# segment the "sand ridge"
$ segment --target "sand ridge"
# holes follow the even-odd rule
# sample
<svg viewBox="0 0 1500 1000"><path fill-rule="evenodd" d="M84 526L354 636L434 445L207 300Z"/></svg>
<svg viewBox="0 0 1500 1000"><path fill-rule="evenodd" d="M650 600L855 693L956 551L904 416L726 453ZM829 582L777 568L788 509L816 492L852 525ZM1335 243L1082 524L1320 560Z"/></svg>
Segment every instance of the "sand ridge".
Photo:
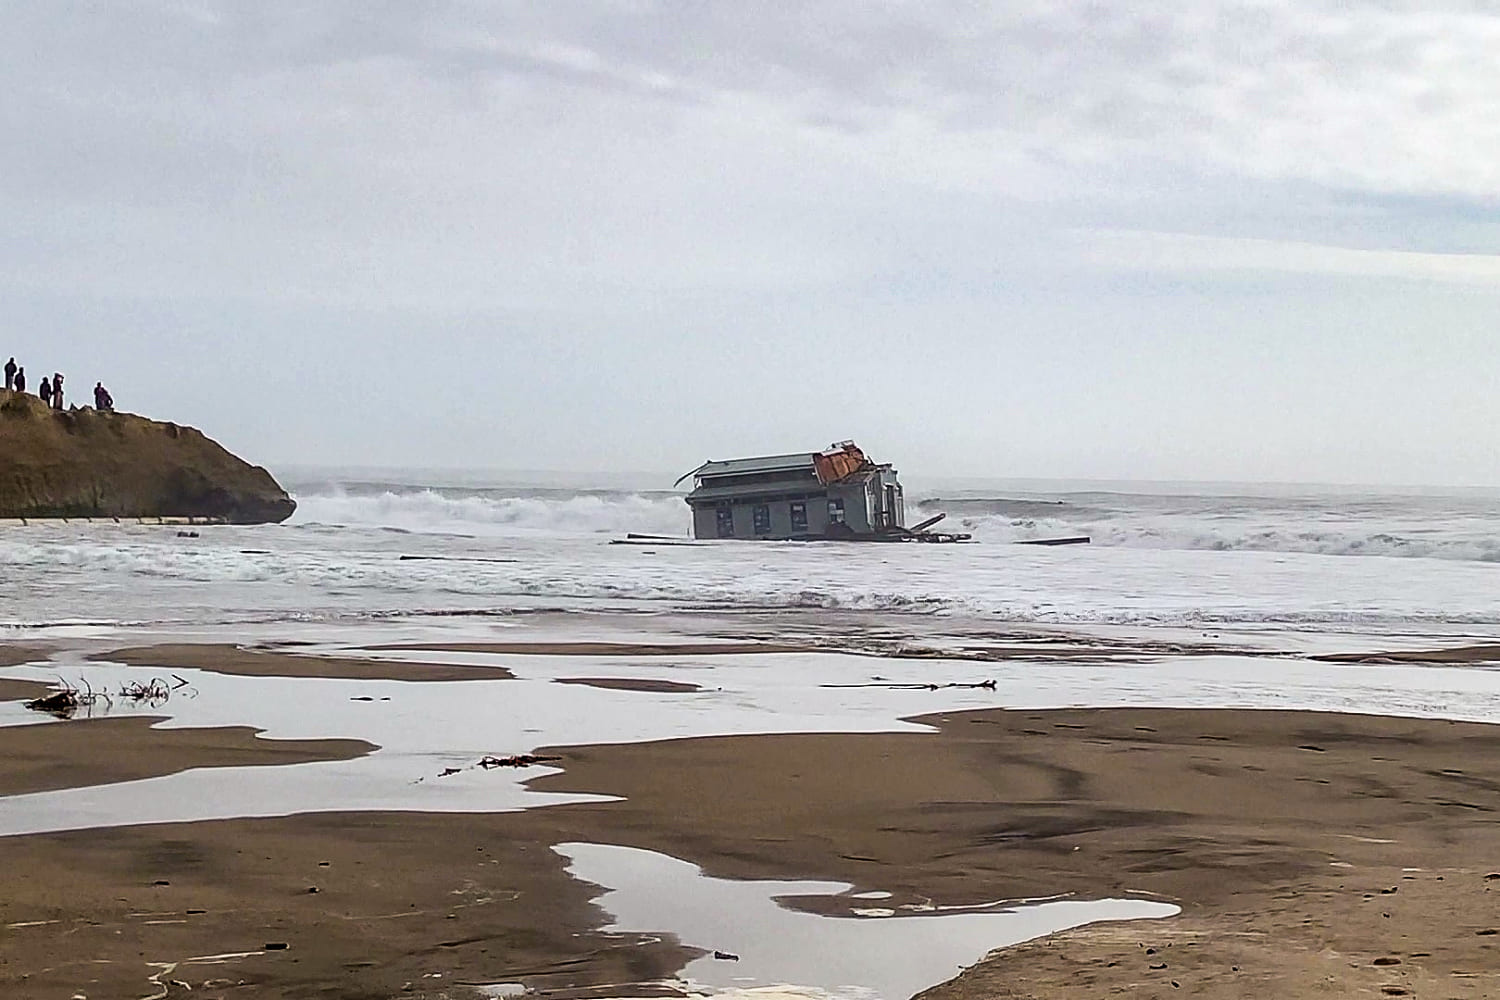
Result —
<svg viewBox="0 0 1500 1000"><path fill-rule="evenodd" d="M31 700L46 695L53 686L47 682L4 678L0 678L0 702Z"/></svg>
<svg viewBox="0 0 1500 1000"><path fill-rule="evenodd" d="M105 784L160 776L200 767L262 766L352 759L379 749L372 744L356 739L291 740L262 738L258 729L243 726L225 727L152 729L159 718L143 716L79 719L0 728L0 796Z"/></svg>
<svg viewBox="0 0 1500 1000"><path fill-rule="evenodd" d="M565 656L598 656L603 657L626 656L655 657L716 655L738 655L763 653L820 652L817 646L755 641L689 642L534 641L514 641L510 642L458 642L373 645L367 648L373 651L432 651L514 655Z"/></svg>
<svg viewBox="0 0 1500 1000"><path fill-rule="evenodd" d="M1471 664L1500 662L1500 644L1473 644L1463 646L1438 648L1434 649L1341 653L1314 655L1310 659L1325 662L1362 664L1379 663L1434 664Z"/></svg>
<svg viewBox="0 0 1500 1000"><path fill-rule="evenodd" d="M651 678L572 677L554 679L554 683L569 685L579 685L602 689L660 693L694 693L702 690L701 686L693 683Z"/></svg>
<svg viewBox="0 0 1500 1000"><path fill-rule="evenodd" d="M89 659L146 667L200 669L219 673L271 677L313 677L363 680L452 681L513 679L513 673L501 666L440 664L351 657L327 656L295 651L289 647L252 648L228 644L191 644L183 643L124 648L92 654Z"/></svg>

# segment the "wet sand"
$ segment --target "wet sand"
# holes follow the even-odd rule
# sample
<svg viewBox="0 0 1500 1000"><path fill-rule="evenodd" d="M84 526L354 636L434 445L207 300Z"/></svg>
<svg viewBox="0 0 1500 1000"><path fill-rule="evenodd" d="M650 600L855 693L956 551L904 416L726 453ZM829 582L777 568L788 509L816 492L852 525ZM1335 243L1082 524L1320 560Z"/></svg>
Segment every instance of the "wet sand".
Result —
<svg viewBox="0 0 1500 1000"><path fill-rule="evenodd" d="M6 679L0 678L0 702L29 700L44 696L48 693L52 686L46 682Z"/></svg>
<svg viewBox="0 0 1500 1000"><path fill-rule="evenodd" d="M1310 659L1326 662L1364 664L1377 663L1438 664L1474 664L1490 662L1500 662L1500 644L1478 644L1473 645L1424 650L1408 650L1360 653L1344 653L1316 655Z"/></svg>
<svg viewBox="0 0 1500 1000"><path fill-rule="evenodd" d="M1138 996L1190 995L1211 997L1429 994L1484 997L1500 991L1500 915L1500 848L1500 726L1331 714L1140 709L965 713L927 719L943 726L941 735L739 737L570 751L565 773L534 783L548 789L605 790L628 800L604 807L613 841L688 858L720 876L831 878L896 893L889 906L931 897L950 905L1069 892L1085 898L1146 893L1184 906L1177 919L1078 930L1000 954L937 992L945 998L1103 996L1119 989Z"/></svg>
<svg viewBox="0 0 1500 1000"><path fill-rule="evenodd" d="M0 729L0 796L135 780L200 768L275 765L351 759L376 750L374 744L350 739L288 740L259 738L257 729L243 727L151 729L157 718L135 717L80 719Z"/></svg>
<svg viewBox="0 0 1500 1000"><path fill-rule="evenodd" d="M52 649L45 647L10 645L0 645L0 667L22 664L38 660L45 660L50 654Z"/></svg>
<svg viewBox="0 0 1500 1000"><path fill-rule="evenodd" d="M0 678L0 702L29 700L44 696L52 689L52 683L6 678ZM0 668L47 660L53 651L50 647L13 645L0 645Z"/></svg>
<svg viewBox="0 0 1500 1000"><path fill-rule="evenodd" d="M861 632L841 636L829 632L805 636L805 641L789 642L770 639L687 642L533 641L408 644L386 644L367 647L373 651L427 651L466 652L499 655L645 657L842 652L860 656L998 662L1018 660L1052 661L1108 659L1113 662L1140 662L1171 655L1246 655L1246 649L1215 643L1126 642L1070 636L1049 639L1031 634L1009 636L1004 644L985 639L958 645L927 646L911 641L910 637L893 638Z"/></svg>
<svg viewBox="0 0 1500 1000"><path fill-rule="evenodd" d="M579 685L609 690L622 690L661 693L692 693L702 690L701 686L690 683L658 679L640 678L576 677L578 678L557 678L554 683L570 685Z"/></svg>
<svg viewBox="0 0 1500 1000"><path fill-rule="evenodd" d="M519 838L504 818L417 814L326 814L274 819L178 824L8 839L0 902L0 996L45 998L153 996L149 978L168 968L167 981L191 985L159 996L388 998L471 996L455 985L523 981L538 989L657 980L679 967L690 954L671 942L592 932L603 917L589 902L596 890L567 876L563 859L529 834Z"/></svg>
<svg viewBox="0 0 1500 1000"><path fill-rule="evenodd" d="M501 643L487 642L424 644L390 644L367 647L373 651L434 651L513 655L581 656L629 656L652 657L804 652L820 651L817 646L768 642L704 642L682 643L522 641Z"/></svg>
<svg viewBox="0 0 1500 1000"><path fill-rule="evenodd" d="M511 679L515 675L501 666L437 664L326 656L289 652L282 649L258 649L225 644L162 644L153 646L125 648L92 655L91 659L145 667L201 669L219 673L257 676L316 677L364 680L455 681L489 679Z"/></svg>
<svg viewBox="0 0 1500 1000"><path fill-rule="evenodd" d="M660 850L724 877L836 879L895 894L889 903L968 904L1073 892L1084 899L1145 893L1182 904L1180 917L1078 930L1001 952L932 994L954 1000L983 997L1207 996L1494 995L1499 990L1500 880L1500 774L1500 726L1311 713L1122 709L953 713L925 718L937 733L725 737L561 749L563 772L534 780L537 789L602 792L626 799L506 814L331 814L6 838L0 881L0 995L150 995L151 962L174 964L168 976L214 996L456 996L455 982L518 982L546 991L652 980L672 974L686 954L672 944L597 933L588 888L567 878L550 844L583 840ZM77 733L91 722L15 729L16 752L0 754L0 773L17 770L29 729ZM87 754L65 738L50 752L75 763ZM176 734L138 728L120 737L151 743ZM187 959L228 952L251 953L218 965ZM203 740L244 740L221 732Z"/></svg>

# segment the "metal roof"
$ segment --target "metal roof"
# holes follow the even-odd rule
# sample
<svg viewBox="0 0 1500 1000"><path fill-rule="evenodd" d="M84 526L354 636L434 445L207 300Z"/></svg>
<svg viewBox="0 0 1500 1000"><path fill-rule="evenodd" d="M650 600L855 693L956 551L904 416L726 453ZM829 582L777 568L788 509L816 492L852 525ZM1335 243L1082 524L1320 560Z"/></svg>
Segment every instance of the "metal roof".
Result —
<svg viewBox="0 0 1500 1000"><path fill-rule="evenodd" d="M826 488L814 480L784 480L748 485L701 486L688 494L684 498L690 505L723 500L745 500L767 497L784 497L793 498L826 496Z"/></svg>
<svg viewBox="0 0 1500 1000"><path fill-rule="evenodd" d="M813 471L816 454L810 452L719 461L708 461L689 474L700 478L769 472L804 470Z"/></svg>

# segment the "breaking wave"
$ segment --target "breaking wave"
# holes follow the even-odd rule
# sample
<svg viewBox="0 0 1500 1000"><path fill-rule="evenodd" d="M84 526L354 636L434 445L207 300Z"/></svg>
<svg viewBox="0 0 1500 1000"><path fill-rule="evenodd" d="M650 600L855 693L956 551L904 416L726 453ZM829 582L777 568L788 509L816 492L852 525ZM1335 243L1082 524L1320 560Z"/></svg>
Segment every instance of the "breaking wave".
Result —
<svg viewBox="0 0 1500 1000"><path fill-rule="evenodd" d="M690 531L689 511L679 495L620 492L515 491L509 494L493 491L448 491L432 488L403 491L386 490L376 493L333 491L297 497L298 510L291 524L307 527L372 527L411 532L488 535L517 533L622 534L629 532L685 535Z"/></svg>
<svg viewBox="0 0 1500 1000"><path fill-rule="evenodd" d="M1500 497L1322 496L1272 497L1074 493L1013 500L991 497L909 499L910 524L946 510L940 529L971 532L977 544L965 546L861 546L736 543L694 546L613 546L607 543L629 532L683 537L691 526L681 495L664 491L348 482L300 488L298 514L288 525L212 526L185 532L169 526L45 523L14 530L0 547L0 628L92 630L135 624L325 622L420 615L487 616L552 611L707 609L981 616L995 622L1210 625L1261 622L1312 628L1403 623L1500 625L1494 573L1500 562ZM1094 545L1072 549L1027 549L1010 542L1089 535Z"/></svg>
<svg viewBox="0 0 1500 1000"><path fill-rule="evenodd" d="M1351 519L1339 525L1290 514L1282 520L1257 511L1254 515L1198 512L1175 516L1133 513L1079 512L1060 507L1045 514L965 513L951 504L917 504L914 521L947 509L949 515L939 526L940 530L971 532L977 540L1002 543L1085 536L1099 546L1186 551L1259 551L1341 556L1372 556L1500 563L1500 515L1488 522L1471 518L1390 524L1373 519Z"/></svg>
<svg viewBox="0 0 1500 1000"><path fill-rule="evenodd" d="M1193 551L1256 551L1348 556L1374 556L1500 563L1500 516L1481 517L1473 510L1422 520L1409 508L1396 517L1387 511L1329 517L1329 510L1257 503L1251 498L1201 498L1184 509L1162 510L1154 506L1160 498L1114 497L1110 501L968 499L912 501L908 509L909 524L946 512L938 530L970 532L978 542L1002 543L1085 536L1096 546ZM623 535L629 532L682 536L691 533L690 514L680 495L668 492L443 489L436 488L328 489L297 497L299 508L292 525L308 530L359 528L411 533L480 536L535 535Z"/></svg>

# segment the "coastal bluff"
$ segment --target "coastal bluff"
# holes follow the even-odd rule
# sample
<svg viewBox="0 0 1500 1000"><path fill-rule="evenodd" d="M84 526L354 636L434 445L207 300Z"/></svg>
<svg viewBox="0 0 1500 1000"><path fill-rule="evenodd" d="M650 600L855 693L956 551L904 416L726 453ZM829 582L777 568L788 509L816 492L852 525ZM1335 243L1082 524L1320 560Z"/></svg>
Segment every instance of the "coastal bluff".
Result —
<svg viewBox="0 0 1500 1000"><path fill-rule="evenodd" d="M297 505L265 469L245 463L197 429L120 412L104 412L91 408L52 410L36 396L0 390L0 519L190 517L240 524L277 523L290 517Z"/></svg>

